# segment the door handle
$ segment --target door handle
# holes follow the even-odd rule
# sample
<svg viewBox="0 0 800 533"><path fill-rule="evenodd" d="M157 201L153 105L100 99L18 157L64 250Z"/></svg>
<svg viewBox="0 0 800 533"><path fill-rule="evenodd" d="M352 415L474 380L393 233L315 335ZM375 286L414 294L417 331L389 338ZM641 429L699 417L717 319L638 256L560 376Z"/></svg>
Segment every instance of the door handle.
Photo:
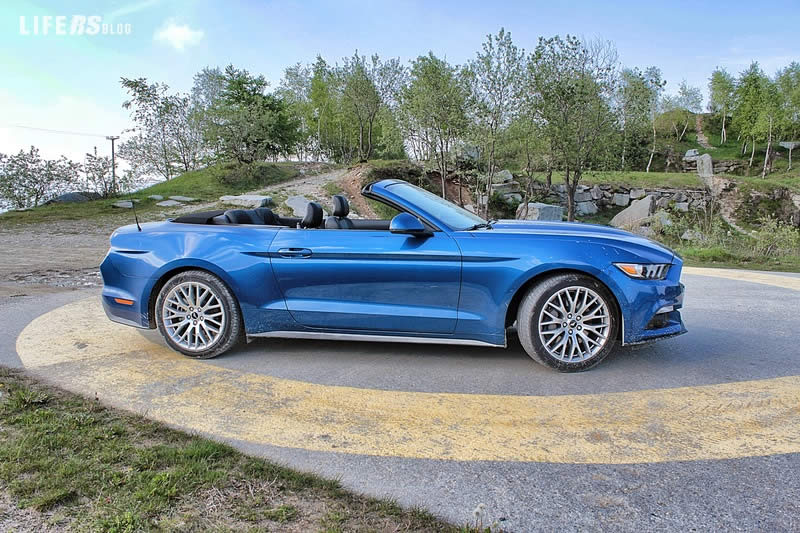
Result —
<svg viewBox="0 0 800 533"><path fill-rule="evenodd" d="M306 258L311 257L312 253L311 249L303 248L283 248L278 250L278 254L282 257L291 258Z"/></svg>

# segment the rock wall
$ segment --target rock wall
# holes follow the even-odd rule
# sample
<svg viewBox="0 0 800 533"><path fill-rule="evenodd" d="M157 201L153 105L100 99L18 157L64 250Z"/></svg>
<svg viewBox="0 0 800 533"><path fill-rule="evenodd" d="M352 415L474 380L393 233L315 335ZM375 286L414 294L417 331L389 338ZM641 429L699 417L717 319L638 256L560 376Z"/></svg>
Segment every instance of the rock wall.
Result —
<svg viewBox="0 0 800 533"><path fill-rule="evenodd" d="M577 215L588 215L596 213L601 209L612 207L626 207L633 201L652 195L656 198L656 208L661 208L673 203L675 208L682 211L688 211L692 209L704 209L710 199L710 194L704 189L646 188L630 188L619 185L603 184L598 184L593 186L579 185L575 195ZM535 190L545 203L552 203L567 206L566 186L562 184L552 185L549 190L546 185L538 185Z"/></svg>

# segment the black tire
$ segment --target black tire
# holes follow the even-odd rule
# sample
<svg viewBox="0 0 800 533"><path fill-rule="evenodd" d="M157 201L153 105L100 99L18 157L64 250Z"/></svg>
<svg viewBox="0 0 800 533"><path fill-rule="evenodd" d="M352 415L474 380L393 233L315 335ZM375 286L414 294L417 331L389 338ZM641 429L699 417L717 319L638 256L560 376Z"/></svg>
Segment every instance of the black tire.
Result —
<svg viewBox="0 0 800 533"><path fill-rule="evenodd" d="M552 276L536 283L525 295L518 309L517 320L518 336L523 347L529 356L537 362L563 372L578 372L587 370L597 365L613 350L616 343L619 327L619 320L615 300L607 288L594 278L578 274L569 273ZM585 358L578 361L565 361L553 355L545 347L541 337L547 333L540 334L540 322L544 317L542 310L550 298L563 290L582 287L591 290L601 299L607 310L609 324L605 336L604 344L593 354L587 349ZM584 346L590 346L586 341L581 341ZM562 342L556 339L555 346ZM568 335L558 336L561 340ZM559 328L558 325L545 327Z"/></svg>
<svg viewBox="0 0 800 533"><path fill-rule="evenodd" d="M216 276L205 271L197 270L190 270L177 274L167 281L159 292L155 305L156 322L159 330L166 342L172 349L192 358L201 359L209 359L222 354L233 348L242 339L244 331L241 314L236 298L226 284ZM213 341L199 349L189 349L179 344L172 337L169 331L170 326L175 328L174 323L168 326L165 321L164 304L167 297L174 289L187 283L196 284L208 290L218 301L224 313L223 317L222 326Z"/></svg>

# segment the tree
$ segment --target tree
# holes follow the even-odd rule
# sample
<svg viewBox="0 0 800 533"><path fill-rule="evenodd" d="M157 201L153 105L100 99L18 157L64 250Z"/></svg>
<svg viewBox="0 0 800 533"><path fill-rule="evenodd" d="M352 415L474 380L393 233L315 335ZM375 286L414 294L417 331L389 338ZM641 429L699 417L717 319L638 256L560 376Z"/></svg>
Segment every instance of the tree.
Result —
<svg viewBox="0 0 800 533"><path fill-rule="evenodd" d="M277 93L287 103L289 111L293 116L298 125L296 149L298 159L305 160L318 143L312 124L315 122L313 114L314 109L311 99L312 72L310 68L299 63L286 68Z"/></svg>
<svg viewBox="0 0 800 533"><path fill-rule="evenodd" d="M784 125L783 108L781 100L781 95L778 89L777 84L766 78L763 84L760 107L753 130L754 137L762 141L766 142L766 149L764 162L762 170L762 178L765 178L767 173L771 168L773 157L773 140L776 133L780 132Z"/></svg>
<svg viewBox="0 0 800 533"><path fill-rule="evenodd" d="M120 185L114 178L114 174L112 171L112 162L110 157L106 156L97 156L97 147L94 147L93 153L87 153L82 168L84 175L84 180L86 185L91 188L102 197L106 198L117 194L120 189Z"/></svg>
<svg viewBox="0 0 800 533"><path fill-rule="evenodd" d="M663 113L665 117L669 122L676 137L676 142L681 142L687 131L693 115L701 111L702 101L702 94L699 88L689 86L684 79L680 84L677 95L669 96L665 97L662 103Z"/></svg>
<svg viewBox="0 0 800 533"><path fill-rule="evenodd" d="M731 111L734 100L735 84L734 78L723 68L717 67L712 73L710 78L708 87L709 91L709 111L721 116L722 120L721 133L721 144L727 143L727 138L726 121Z"/></svg>
<svg viewBox="0 0 800 533"><path fill-rule="evenodd" d="M737 81L735 92L735 106L732 119L732 124L740 133L743 139L742 154L746 152L748 140L752 143L751 153L748 166L752 167L755 152L757 132L757 123L763 107L765 86L768 80L759 66L757 62L753 62L746 70L741 73Z"/></svg>
<svg viewBox="0 0 800 533"><path fill-rule="evenodd" d="M793 142L800 140L800 63L796 62L792 62L789 66L779 71L776 76L776 82L783 108L784 127L783 129L784 141ZM788 169L792 169L792 154L793 148L789 148L789 164Z"/></svg>
<svg viewBox="0 0 800 533"><path fill-rule="evenodd" d="M661 78L661 71L656 67L649 67L643 73L638 69L623 69L616 101L618 119L622 132L620 162L620 167L624 169L631 158L645 157L636 153L645 145L651 129L653 131L653 140L646 169L649 170L656 147L655 120L660 93L665 83Z"/></svg>
<svg viewBox="0 0 800 533"><path fill-rule="evenodd" d="M185 94L168 94L169 88L166 84L155 83L151 84L145 78L131 79L121 78L121 83L131 97L123 103L123 108L131 110L131 117L137 126L130 130L135 135L120 145L119 152L121 158L126 159L137 176L159 174L168 180L178 173L196 169L200 166L200 155L202 148L202 135L198 122L193 118L190 97Z"/></svg>
<svg viewBox="0 0 800 533"><path fill-rule="evenodd" d="M486 197L485 212L488 218L489 200L491 198L493 177L496 171L496 162L495 157L498 137L502 129L508 126L518 108L520 87L524 66L525 53L512 43L511 33L501 29L496 36L488 35L475 59L469 62L464 74L470 83L471 93L470 105L477 130L481 139L487 159L487 178L485 192Z"/></svg>
<svg viewBox="0 0 800 533"><path fill-rule="evenodd" d="M411 81L403 95L403 106L420 127L426 131L425 139L429 153L433 154L441 177L442 197L446 198L446 180L449 174L451 154L454 142L465 130L467 121L466 114L467 88L456 67L437 57L432 52L425 56L420 56L411 64Z"/></svg>
<svg viewBox="0 0 800 533"><path fill-rule="evenodd" d="M268 83L263 76L253 76L246 70L229 65L224 72L225 85L218 103L209 110L209 120L204 134L208 142L219 147L222 156L247 164L289 154L294 149L297 139L297 122L291 115L284 100L266 92Z"/></svg>
<svg viewBox="0 0 800 533"><path fill-rule="evenodd" d="M528 63L530 91L535 97L537 113L544 123L545 131L564 166L564 177L568 199L568 220L575 221L575 193L583 173L592 165L602 145L612 132L616 122L609 105L618 86L617 57L616 52L610 44L602 42L586 43L568 34L564 40L558 36L549 39L541 38Z"/></svg>
<svg viewBox="0 0 800 533"><path fill-rule="evenodd" d="M32 146L29 151L21 150L18 154L8 156L0 153L0 197L13 208L20 209L39 206L47 200L67 191L70 186L77 182L80 165L64 157L52 160L46 160L41 157L38 149Z"/></svg>
<svg viewBox="0 0 800 533"><path fill-rule="evenodd" d="M377 54L372 55L369 61L356 51L351 58L345 58L343 66L338 71L343 87L342 95L349 109L353 112L358 121L359 131L358 159L365 162L373 155L373 139L375 122L381 109L392 105L402 85L405 74L405 70L397 58L382 62Z"/></svg>

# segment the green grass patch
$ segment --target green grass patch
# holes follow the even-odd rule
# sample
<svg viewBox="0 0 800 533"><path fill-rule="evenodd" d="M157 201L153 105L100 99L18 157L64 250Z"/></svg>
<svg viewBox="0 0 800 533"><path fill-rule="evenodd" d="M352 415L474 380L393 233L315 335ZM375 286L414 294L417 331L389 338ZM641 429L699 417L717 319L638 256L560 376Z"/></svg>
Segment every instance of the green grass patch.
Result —
<svg viewBox="0 0 800 533"><path fill-rule="evenodd" d="M599 171L584 174L581 181L583 185L604 184L615 185L632 188L671 188L700 189L704 188L703 184L696 174L692 173L662 172L624 171ZM563 183L563 177L559 176L560 179ZM554 178L554 183L558 183Z"/></svg>
<svg viewBox="0 0 800 533"><path fill-rule="evenodd" d="M359 496L342 489L337 482L293 470L256 458L245 456L227 445L176 431L159 424L44 385L15 371L0 368L0 489L8 492L19 506L45 512L51 524L59 529L118 531L175 530L280 530L284 524L292 524L293 530L389 531L459 531L456 527L439 520L424 511L403 509L390 501Z"/></svg>

